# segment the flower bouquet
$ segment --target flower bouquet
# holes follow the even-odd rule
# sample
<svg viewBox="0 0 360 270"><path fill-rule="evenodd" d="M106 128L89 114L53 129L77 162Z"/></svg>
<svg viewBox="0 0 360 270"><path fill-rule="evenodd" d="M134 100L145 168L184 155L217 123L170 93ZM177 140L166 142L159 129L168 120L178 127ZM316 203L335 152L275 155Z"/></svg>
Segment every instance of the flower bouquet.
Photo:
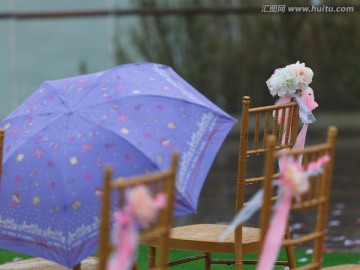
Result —
<svg viewBox="0 0 360 270"><path fill-rule="evenodd" d="M314 94L313 90L309 86L312 80L314 74L311 68L305 66L305 63L301 63L298 61L294 64L290 64L283 68L279 68L275 70L271 77L266 81L267 86L272 96L279 96L280 99L278 100L279 104L289 102L293 97L299 105L300 109L300 117L303 123L311 123L315 122L315 118L312 114L311 111L319 106L314 100Z"/></svg>
<svg viewBox="0 0 360 270"><path fill-rule="evenodd" d="M278 95L280 97L287 95L292 95L296 93L301 94L302 91L306 91L309 87L309 85L312 81L314 73L310 68L305 66L305 63L301 63L298 61L294 64L288 65L285 67L276 69L273 74L266 82L272 96Z"/></svg>

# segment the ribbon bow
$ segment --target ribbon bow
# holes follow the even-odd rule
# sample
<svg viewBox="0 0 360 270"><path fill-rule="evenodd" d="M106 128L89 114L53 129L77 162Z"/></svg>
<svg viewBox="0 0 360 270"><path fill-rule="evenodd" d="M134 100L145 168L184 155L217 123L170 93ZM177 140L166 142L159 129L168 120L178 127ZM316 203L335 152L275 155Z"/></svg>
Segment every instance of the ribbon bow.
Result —
<svg viewBox="0 0 360 270"><path fill-rule="evenodd" d="M162 193L158 193L153 199L148 188L142 185L133 188L132 190L127 193L127 201L128 205L124 208L115 212L114 214L115 228L115 232L114 237L117 244L116 249L108 264L107 270L130 270L136 258L136 250L138 234L138 223L143 228L148 228L155 220L160 209L162 209L166 204L166 195Z"/></svg>
<svg viewBox="0 0 360 270"><path fill-rule="evenodd" d="M299 106L299 115L303 125L300 131L297 136L293 149L303 149L304 147L309 123L312 123L316 121L315 117L313 116L312 111L319 106L317 102L315 102L314 97L314 93L312 88L308 87L306 91L301 91L301 96L298 92L291 95L286 95L281 97L277 102L277 104L282 104L290 102L291 98L295 98L295 99ZM283 140L286 138L283 136ZM283 134L285 135L286 130Z"/></svg>

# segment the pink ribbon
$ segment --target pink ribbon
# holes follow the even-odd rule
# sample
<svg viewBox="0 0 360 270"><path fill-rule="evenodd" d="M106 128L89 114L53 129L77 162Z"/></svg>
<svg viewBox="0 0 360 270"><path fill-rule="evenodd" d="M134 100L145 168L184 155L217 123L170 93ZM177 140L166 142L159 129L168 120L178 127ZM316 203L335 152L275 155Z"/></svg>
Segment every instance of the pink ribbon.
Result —
<svg viewBox="0 0 360 270"><path fill-rule="evenodd" d="M319 106L317 102L315 102L315 100L310 96L309 95L306 91L302 91L301 96L301 98L305 103L309 109L311 111L312 111Z"/></svg>
<svg viewBox="0 0 360 270"><path fill-rule="evenodd" d="M270 270L274 264L278 255L285 230L287 218L289 212L291 199L292 199L292 195L287 192L281 197L281 201L279 203L279 207L272 218L272 222L268 230L257 267L258 270Z"/></svg>
<svg viewBox="0 0 360 270"><path fill-rule="evenodd" d="M159 210L166 206L166 195L162 193L159 193L152 199L149 189L145 186L137 186L130 191L127 195L127 200L128 206L114 213L114 218L116 227L116 238L117 246L114 254L110 258L107 270L130 270L136 258L136 250L138 238L137 224L146 229L155 220Z"/></svg>
<svg viewBox="0 0 360 270"><path fill-rule="evenodd" d="M303 178L305 177L307 182L310 176L320 174L322 171L322 166L329 161L329 156L322 156L316 162L309 163L306 171L299 165L299 160L291 161L285 159L282 161L283 169L280 181L281 189L280 197L274 214L272 218L271 223L265 238L257 268L259 270L265 270L272 269L273 264L274 265L280 249L282 240L284 236L286 226L292 198L307 190L298 191L300 190L295 188L297 185L295 177ZM297 170L290 173L291 168ZM307 186L308 185L301 185L302 187Z"/></svg>
<svg viewBox="0 0 360 270"><path fill-rule="evenodd" d="M125 208L125 209L115 212L114 217L115 221L117 225L117 235L118 243L115 252L111 258L108 265L107 270L125 270L130 269L134 261L135 256L134 256L136 248L137 242L137 236L136 223L133 217L132 212L130 208Z"/></svg>
<svg viewBox="0 0 360 270"><path fill-rule="evenodd" d="M319 106L314 100L306 91L302 91L300 96L297 94L290 96L291 95L286 95L280 98L277 102L277 104L284 104L290 102L291 98L295 98L299 106L300 111L300 115L303 122L303 126L297 136L293 149L303 149L305 144L308 127L308 123L315 121L315 119L310 112ZM285 137L285 130L283 136L282 141L284 144ZM285 123L287 120L288 115L285 115ZM279 166L280 164L280 169L282 168L280 160ZM281 117L281 111L279 117ZM308 119L313 119L311 121ZM291 136L291 134L288 135ZM300 161L301 164L301 158Z"/></svg>

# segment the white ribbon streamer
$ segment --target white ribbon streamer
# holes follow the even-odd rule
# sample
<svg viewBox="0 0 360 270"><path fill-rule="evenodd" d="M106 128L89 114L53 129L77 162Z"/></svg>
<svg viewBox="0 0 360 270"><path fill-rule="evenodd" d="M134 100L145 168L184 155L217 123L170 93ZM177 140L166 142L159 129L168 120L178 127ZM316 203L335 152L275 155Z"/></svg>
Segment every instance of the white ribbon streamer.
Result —
<svg viewBox="0 0 360 270"><path fill-rule="evenodd" d="M294 94L293 96L296 100L299 106L299 115L301 119L304 124L314 123L316 120L314 116L311 111L301 98L302 97L298 94Z"/></svg>
<svg viewBox="0 0 360 270"><path fill-rule="evenodd" d="M227 228L219 237L219 241L224 241L225 238L236 229L239 225L243 223L253 216L254 213L261 208L262 204L263 196L263 191L262 189L257 192L241 210L236 216L231 223Z"/></svg>

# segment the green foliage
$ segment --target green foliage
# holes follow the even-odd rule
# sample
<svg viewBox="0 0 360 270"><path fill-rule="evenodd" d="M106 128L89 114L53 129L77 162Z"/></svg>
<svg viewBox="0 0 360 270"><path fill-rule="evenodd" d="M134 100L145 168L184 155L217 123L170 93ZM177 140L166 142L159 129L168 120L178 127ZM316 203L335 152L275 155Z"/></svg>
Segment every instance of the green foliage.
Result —
<svg viewBox="0 0 360 270"><path fill-rule="evenodd" d="M233 113L240 112L242 95L252 96L253 105L264 105L273 103L275 99L269 93L265 83L275 69L299 61L313 69L315 75L311 86L315 92L316 99L322 110L360 110L360 77L356 75L360 73L360 26L359 13L261 13L261 7L268 1L241 1L243 6L259 6L258 11L242 14L215 14L147 16L140 17L140 25L131 29L132 42L138 55L145 61L162 63L170 66L207 97L223 108ZM142 0L133 0L134 7L186 8L226 6L232 5L239 6L239 1L201 0L194 1ZM126 53L127 48L117 42L118 62L131 61ZM344 0L331 3L346 6L354 3ZM295 6L309 3L303 1L292 1L291 5ZM285 4L289 5L289 1L274 1L270 4ZM322 1L323 4L331 4L326 1Z"/></svg>

